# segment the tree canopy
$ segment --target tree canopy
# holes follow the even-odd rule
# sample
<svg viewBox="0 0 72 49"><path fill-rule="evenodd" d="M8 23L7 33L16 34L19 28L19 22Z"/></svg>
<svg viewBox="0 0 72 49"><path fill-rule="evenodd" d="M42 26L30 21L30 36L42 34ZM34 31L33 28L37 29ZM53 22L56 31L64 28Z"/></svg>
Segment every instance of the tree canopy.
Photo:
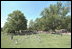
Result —
<svg viewBox="0 0 72 49"><path fill-rule="evenodd" d="M65 6L60 2L55 3L57 4L51 4L50 7L44 8L44 10L40 12L42 13L39 15L43 16L41 18L37 18L33 23L35 25L31 25L34 26L35 30L48 30L46 31L51 30L55 31L55 29L65 29L70 30L71 22L71 16L66 15L70 12L70 8ZM30 25L32 24L31 22ZM33 28L33 27L32 26L32 28Z"/></svg>
<svg viewBox="0 0 72 49"><path fill-rule="evenodd" d="M7 21L4 26L3 29L4 31L9 33L13 31L26 30L27 28L27 21L23 13L20 12L22 11L17 10L15 12L14 10L12 14L11 12L8 16Z"/></svg>

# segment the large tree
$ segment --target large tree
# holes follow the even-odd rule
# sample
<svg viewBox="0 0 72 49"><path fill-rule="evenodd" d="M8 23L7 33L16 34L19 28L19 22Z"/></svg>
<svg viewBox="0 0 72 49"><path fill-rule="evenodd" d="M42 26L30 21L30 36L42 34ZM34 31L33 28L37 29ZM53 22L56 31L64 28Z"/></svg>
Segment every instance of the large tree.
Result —
<svg viewBox="0 0 72 49"><path fill-rule="evenodd" d="M51 7L45 8L44 9L41 13L40 15L43 16L41 18L37 18L34 24L34 27L38 30L51 30L55 31L55 29L69 29L70 31L70 27L71 21L70 23L71 19L70 21L71 18L67 15L70 11L69 12L70 8L64 6L61 2L56 2L58 3L53 5L52 3L50 6Z"/></svg>
<svg viewBox="0 0 72 49"><path fill-rule="evenodd" d="M4 27L5 32L9 32L8 33L21 30L26 30L27 28L27 21L23 13L20 12L22 11L17 10L15 12L14 10L12 14L11 12L8 16L7 21L4 26L3 29Z"/></svg>
<svg viewBox="0 0 72 49"><path fill-rule="evenodd" d="M69 8L64 6L64 5L63 6L61 2L57 2L58 3L53 5L51 4L49 8L46 8L44 9L41 14L43 17L46 17L45 22L46 22L45 25L47 24L47 26L45 28L48 27L49 29L52 29L53 31L55 31L55 29L57 29L57 28L59 29L68 29L66 27L70 21L70 20L67 20L68 18L66 18L68 13L69 13ZM71 19L71 18L70 18ZM67 21L66 20L67 20ZM68 22L67 21L68 21ZM59 28L58 28L59 27Z"/></svg>

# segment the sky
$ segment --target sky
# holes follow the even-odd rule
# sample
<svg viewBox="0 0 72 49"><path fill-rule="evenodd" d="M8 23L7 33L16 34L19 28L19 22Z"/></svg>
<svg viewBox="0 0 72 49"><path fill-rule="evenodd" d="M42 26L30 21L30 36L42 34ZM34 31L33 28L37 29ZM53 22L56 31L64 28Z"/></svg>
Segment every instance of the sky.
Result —
<svg viewBox="0 0 72 49"><path fill-rule="evenodd" d="M41 17L40 14L43 9L50 6L50 4L54 4L58 1L1 1L1 26L2 28L7 20L8 16L8 14L9 14L16 10L20 10L24 15L28 21L27 24L28 26L29 24L29 22L32 18L33 21L37 18Z"/></svg>

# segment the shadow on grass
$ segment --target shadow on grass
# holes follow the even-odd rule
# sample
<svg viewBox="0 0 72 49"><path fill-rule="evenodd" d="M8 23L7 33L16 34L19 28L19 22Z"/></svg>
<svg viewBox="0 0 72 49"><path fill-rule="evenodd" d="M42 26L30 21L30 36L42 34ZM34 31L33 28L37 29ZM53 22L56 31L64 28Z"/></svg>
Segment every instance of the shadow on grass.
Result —
<svg viewBox="0 0 72 49"><path fill-rule="evenodd" d="M23 36L24 35L28 35L37 34L39 33L35 32L31 31L33 32L27 32L17 33L9 34L12 35L17 36L18 35Z"/></svg>

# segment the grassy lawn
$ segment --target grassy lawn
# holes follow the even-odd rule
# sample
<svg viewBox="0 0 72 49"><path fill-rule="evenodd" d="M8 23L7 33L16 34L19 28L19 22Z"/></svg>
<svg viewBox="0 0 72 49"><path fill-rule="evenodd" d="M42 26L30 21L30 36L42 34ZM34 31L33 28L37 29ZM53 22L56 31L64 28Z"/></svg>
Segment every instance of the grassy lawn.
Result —
<svg viewBox="0 0 72 49"><path fill-rule="evenodd" d="M41 33L43 34L36 34L32 35L34 34L30 35L18 36L14 36L14 39L12 40L10 40L10 36L8 34L8 36L5 34L1 34L1 48L71 48L71 36L69 35L62 35L64 36L53 34L45 34ZM15 41L16 39L18 42L17 44Z"/></svg>

